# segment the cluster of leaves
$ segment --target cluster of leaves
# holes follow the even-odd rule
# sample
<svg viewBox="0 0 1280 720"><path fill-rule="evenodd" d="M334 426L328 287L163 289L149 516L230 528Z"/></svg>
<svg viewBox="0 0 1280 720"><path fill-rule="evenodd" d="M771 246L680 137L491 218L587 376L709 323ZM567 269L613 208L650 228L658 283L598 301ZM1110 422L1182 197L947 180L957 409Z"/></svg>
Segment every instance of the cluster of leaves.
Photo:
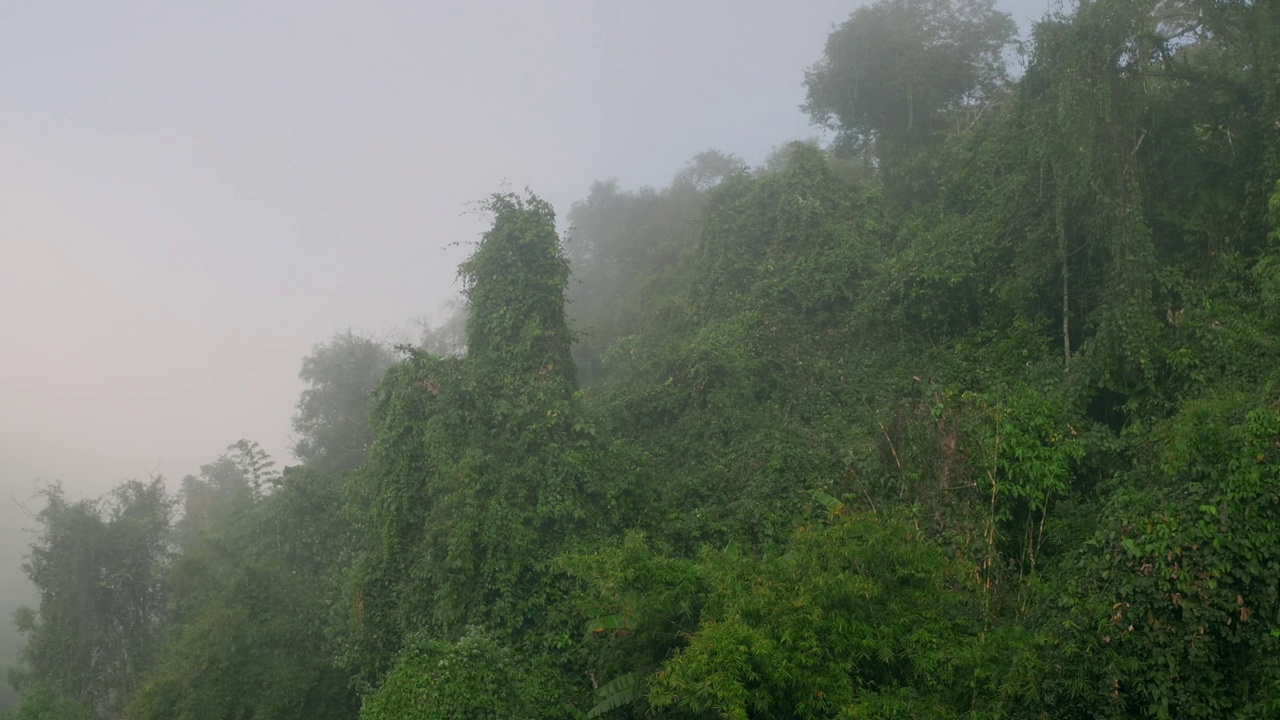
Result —
<svg viewBox="0 0 1280 720"><path fill-rule="evenodd" d="M418 634L406 639L404 648L381 688L365 704L360 713L361 720L487 720L491 718L510 718L514 720L531 720L544 716L543 708L547 707L546 673L536 673L518 663L512 651L473 625L454 643L435 641Z"/></svg>
<svg viewBox="0 0 1280 720"><path fill-rule="evenodd" d="M733 720L752 718L826 718L854 712L861 717L902 717L924 712L960 713L985 702L986 687L972 683L981 676L974 667L994 660L984 657L979 594L964 569L908 522L853 512L828 495L830 521L800 528L780 553L756 557L733 544L720 551L704 548L694 559L659 559L641 537L633 535L597 556L578 559L575 564L594 579L595 601L622 613L616 623L617 642L631 648L630 658L662 663L648 678L648 702L654 712L710 713Z"/></svg>
<svg viewBox="0 0 1280 720"><path fill-rule="evenodd" d="M1264 717L1280 711L1277 683L1280 679L1280 596L1275 581L1280 565L1280 473L1275 462L1280 450L1280 399L1272 392L1261 394L1219 391L1188 403L1185 409L1152 431L1147 443L1147 460L1117 482L1100 529L1081 562L1090 579L1085 587L1112 609L1102 638L1114 647L1128 672L1117 680L1134 696L1133 704L1155 716L1218 717L1235 712L1247 717Z"/></svg>

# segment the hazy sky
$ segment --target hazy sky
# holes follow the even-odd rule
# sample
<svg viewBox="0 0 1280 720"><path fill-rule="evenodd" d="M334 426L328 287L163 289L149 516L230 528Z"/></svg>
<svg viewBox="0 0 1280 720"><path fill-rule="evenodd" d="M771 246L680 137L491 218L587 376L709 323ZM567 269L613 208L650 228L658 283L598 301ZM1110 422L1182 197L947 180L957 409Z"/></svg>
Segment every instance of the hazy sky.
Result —
<svg viewBox="0 0 1280 720"><path fill-rule="evenodd" d="M72 493L98 494L121 479L158 472L176 480L242 437L256 439L284 464L300 360L313 344L347 328L366 333L414 335L413 318L435 313L455 290L455 266L481 227L467 204L503 187L534 189L564 213L595 179L617 176L625 186L663 183L694 153L714 147L758 163L775 145L815 134L800 111L803 70L819 57L827 34L857 6L848 0L390 1L77 2L0 0L0 429L0 524L22 522L8 498L28 499L36 479L60 479ZM1045 0L1003 3L1022 23L1043 13Z"/></svg>

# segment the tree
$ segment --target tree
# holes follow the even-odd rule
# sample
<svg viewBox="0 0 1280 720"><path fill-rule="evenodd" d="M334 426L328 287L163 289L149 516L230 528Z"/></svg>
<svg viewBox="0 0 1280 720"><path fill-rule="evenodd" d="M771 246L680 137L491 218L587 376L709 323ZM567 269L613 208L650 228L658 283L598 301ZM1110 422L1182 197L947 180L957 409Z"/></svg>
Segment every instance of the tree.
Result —
<svg viewBox="0 0 1280 720"><path fill-rule="evenodd" d="M175 523L174 536L179 548L184 551L189 550L197 545L202 535L213 529L225 527L247 513L264 495L267 490L280 487L281 475L274 468L275 463L256 442L242 439L212 462L201 466L198 476L188 475L181 482L180 496L183 506L183 516Z"/></svg>
<svg viewBox="0 0 1280 720"><path fill-rule="evenodd" d="M668 304L686 290L691 279L684 272L697 243L704 209L712 190L728 179L746 173L746 166L738 158L712 150L697 154L663 189L620 190L616 180L592 183L588 197L574 204L568 214L570 226L564 244L572 266L572 280L568 289L568 309L575 336L574 358L583 384L600 378L605 372L610 350L618 341L637 334L656 321L660 323Z"/></svg>
<svg viewBox="0 0 1280 720"><path fill-rule="evenodd" d="M828 38L823 58L806 72L806 100L803 107L815 123L837 131L839 144L848 152L870 147L878 161L882 181L894 200L905 201L930 194L930 157L921 152L953 125L958 131L966 113L977 118L1007 77L1004 53L1014 38L1016 27L1010 16L996 10L994 0L882 0L860 8Z"/></svg>
<svg viewBox="0 0 1280 720"><path fill-rule="evenodd" d="M720 551L705 546L694 560L667 556L635 535L576 562L578 569L592 579L597 613L608 613L590 625L602 649L618 648L647 679L650 714L718 718L961 717L990 703L990 683L1000 662L995 654L984 655L979 595L961 563L902 520L857 512L827 496L830 524L798 528L782 554L758 556L732 544Z"/></svg>
<svg viewBox="0 0 1280 720"><path fill-rule="evenodd" d="M327 472L346 472L362 463L372 440L367 417L369 394L385 372L396 361L393 354L383 343L348 332L336 334L328 343L316 345L309 356L304 358L299 377L310 386L301 393L293 420L293 429L297 436L293 449L295 456L305 464Z"/></svg>
<svg viewBox="0 0 1280 720"><path fill-rule="evenodd" d="M780 168L752 176L736 175L716 187L701 214L699 236L681 272L696 280L673 292L662 322L653 322L615 349L614 370L600 385L588 389L588 396L614 437L629 439L646 456L643 513L654 536L687 551L703 542L769 544L785 540L801 506L794 501L819 483L837 483L846 472L842 462L844 437L826 434L835 407L861 408L845 379L844 354L858 290L874 275L885 245L877 194L846 184L828 165L826 153L799 142L779 156Z"/></svg>
<svg viewBox="0 0 1280 720"><path fill-rule="evenodd" d="M257 720L283 720L300 717L337 720L354 716L354 703L343 673L333 667L331 654L319 618L324 618L325 602L316 578L299 572L261 548L230 538L220 546L204 548L181 561L178 581L189 587L164 654L135 696L126 716L132 720L200 720L204 718L245 718Z"/></svg>
<svg viewBox="0 0 1280 720"><path fill-rule="evenodd" d="M39 594L38 610L20 614L19 626L28 639L22 653L23 668L14 677L20 694L63 698L82 707L89 718L118 717L160 647L166 598L162 577L169 558L168 533L172 502L165 494L163 479L155 478L148 482L128 481L100 500L68 501L60 487L52 484L42 492L47 504L36 517L42 525L25 568Z"/></svg>
<svg viewBox="0 0 1280 720"><path fill-rule="evenodd" d="M454 644L432 641L419 634L408 639L397 663L387 680L362 706L360 720L488 720L492 718L531 720L545 716L535 699L538 694L537 679L517 664L512 652L476 627L472 627Z"/></svg>
<svg viewBox="0 0 1280 720"><path fill-rule="evenodd" d="M473 255L459 267L469 308L467 323L467 356L470 363L488 367L494 376L534 372L548 378L563 378L570 390L576 381L570 353L572 338L565 317L565 294L570 268L556 234L554 208L534 194L524 198L508 193L492 196L482 207L495 218L491 229L484 234Z"/></svg>
<svg viewBox="0 0 1280 720"><path fill-rule="evenodd" d="M804 107L815 122L838 130L845 139L859 143L880 137L897 143L927 142L953 113L966 105L987 101L1005 78L1004 50L1012 41L1016 28L1010 16L996 10L994 0L883 0L858 9L827 41L824 57L806 73L807 100Z"/></svg>
<svg viewBox="0 0 1280 720"><path fill-rule="evenodd" d="M288 467L283 474L269 473L270 459L253 443L242 441L231 447L234 452L204 466L199 478L189 477L184 485L188 511L199 516L183 518L181 551L166 577L170 598L165 648L128 706L129 720L198 720L211 717L275 720L298 717L338 720L355 716L355 700L344 673L332 665L333 649L326 633L333 574L349 536L341 506L344 478L303 467ZM270 478L271 493L254 492L264 474Z"/></svg>
<svg viewBox="0 0 1280 720"><path fill-rule="evenodd" d="M560 590L548 564L571 538L580 537L588 523L589 479L597 448L588 428L579 415L563 296L569 274L550 205L535 196L496 195L487 204L494 221L462 268L470 310L466 357L438 357L417 349L391 370L375 392L371 416L376 435L370 457L350 489L364 546L353 571L350 642L346 659L363 687L376 688L407 634L422 632L429 638L452 642L470 625L485 626L518 648L545 629L547 612Z"/></svg>

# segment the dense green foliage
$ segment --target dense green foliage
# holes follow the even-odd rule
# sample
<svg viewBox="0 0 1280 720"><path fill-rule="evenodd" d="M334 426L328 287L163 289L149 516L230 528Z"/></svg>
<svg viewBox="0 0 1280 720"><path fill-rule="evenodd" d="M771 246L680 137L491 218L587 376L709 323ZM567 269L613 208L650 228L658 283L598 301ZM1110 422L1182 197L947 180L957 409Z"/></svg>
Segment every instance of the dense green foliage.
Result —
<svg viewBox="0 0 1280 720"><path fill-rule="evenodd" d="M532 652L573 643L569 631L547 624L547 608L557 606L566 590L549 565L570 543L582 541L603 522L597 509L605 497L591 481L605 451L580 416L563 299L569 268L559 244L551 208L538 198L498 195L487 203L494 222L462 269L469 305L466 358L438 357L414 348L386 377L375 393L371 415L377 438L368 462L349 488L362 549L350 579L355 612L348 616L345 662L364 688L374 687L408 635L423 629L439 640L456 641L468 626L486 626L516 648ZM375 693L383 713L389 701ZM418 662L412 654L397 662Z"/></svg>
<svg viewBox="0 0 1280 720"><path fill-rule="evenodd" d="M126 482L101 501L69 501L56 484L43 491L46 505L37 518L42 526L25 568L39 591L39 610L20 609L15 620L27 638L20 667L10 678L22 697L17 717L68 717L77 709L91 717L115 717L160 647L165 596L162 572L169 551L166 543L171 507L161 480L147 482Z"/></svg>
<svg viewBox="0 0 1280 720"><path fill-rule="evenodd" d="M807 113L839 133L832 147L792 143L755 170L719 152L699 155L664 188L626 191L606 181L571 209L563 246L552 207L535 196L495 195L483 205L492 222L464 266L466 353L437 333L393 362L377 344L340 336L304 364L297 466L278 474L257 445L243 441L183 483L177 522L158 482L127 484L105 501L72 503L51 489L29 567L41 604L18 617L29 644L16 684L23 697L17 718L698 718L1267 718L1280 714L1280 128L1280 10L1271 2L1084 0L1037 23L1019 75L1004 66L1014 26L988 2L886 0L861 8L836 30L806 77Z"/></svg>
<svg viewBox="0 0 1280 720"><path fill-rule="evenodd" d="M540 717L539 701L544 700L538 684L546 679L517 662L513 653L473 626L455 643L445 643L418 636L407 638L405 647L383 685L365 704L360 713L361 720L485 720L489 718L507 718L521 720Z"/></svg>
<svg viewBox="0 0 1280 720"><path fill-rule="evenodd" d="M859 717L911 717L945 708L948 714L982 701L993 682L976 670L983 653L980 597L963 568L906 522L853 513L830 498L832 522L799 529L783 553L754 557L733 544L721 552L705 548L695 559L655 559L652 549L636 536L594 558L601 603L623 587L632 589L620 611L616 642L628 646L628 656L662 665L650 678L649 702L654 710L712 711L726 718L831 718L854 712Z"/></svg>
<svg viewBox="0 0 1280 720"><path fill-rule="evenodd" d="M325 591L335 559L339 558L346 529L340 524L341 479L304 468L290 468L275 482L276 490L267 497L252 484L252 468L226 456L184 484L188 513L184 520L202 512L192 507L194 497L220 512L186 538L181 555L169 570L170 600L169 637L165 654L134 697L126 717L139 720L190 719L217 717L265 720L301 717L324 719L349 717L355 703L344 676L334 668L323 623L328 605Z"/></svg>

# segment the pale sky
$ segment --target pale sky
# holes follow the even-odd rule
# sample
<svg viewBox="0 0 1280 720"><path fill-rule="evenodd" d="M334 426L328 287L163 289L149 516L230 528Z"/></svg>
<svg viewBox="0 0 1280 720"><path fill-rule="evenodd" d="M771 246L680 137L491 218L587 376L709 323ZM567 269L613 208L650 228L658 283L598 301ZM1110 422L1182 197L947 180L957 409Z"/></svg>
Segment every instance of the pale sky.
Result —
<svg viewBox="0 0 1280 720"><path fill-rule="evenodd" d="M0 416L0 526L26 524L9 499L29 499L37 479L60 480L74 494L98 495L122 479L160 473L176 481L242 437L257 440L283 465L289 462L289 421L298 392L297 370L311 346L344 329L381 335L416 335L412 319L437 312L455 291L454 268L482 227L467 205L496 190L532 188L565 213L596 179L618 177L624 186L661 185L695 153L713 147L758 164L775 145L816 135L801 112L803 71L820 57L826 36L857 7L851 0L473 0L469 2L220 0L216 2L0 0ZM1044 13L1045 0L1002 2L1022 25Z"/></svg>

